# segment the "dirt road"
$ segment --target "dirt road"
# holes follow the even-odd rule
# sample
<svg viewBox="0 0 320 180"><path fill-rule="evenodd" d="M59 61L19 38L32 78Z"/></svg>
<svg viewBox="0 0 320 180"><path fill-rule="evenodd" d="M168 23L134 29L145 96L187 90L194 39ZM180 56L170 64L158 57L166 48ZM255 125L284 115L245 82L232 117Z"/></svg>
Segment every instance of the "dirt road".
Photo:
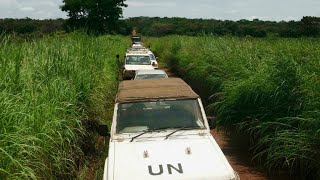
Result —
<svg viewBox="0 0 320 180"><path fill-rule="evenodd" d="M248 138L235 133L234 135L227 134L222 130L218 130L216 129L211 131L211 133L219 145L229 162L233 168L240 176L241 180L262 180L266 179L279 180L294 180L298 178L291 177L287 172L276 172L278 173L273 172L272 174L268 173L266 169L260 168L252 162L252 156L249 150L249 144L247 141Z"/></svg>

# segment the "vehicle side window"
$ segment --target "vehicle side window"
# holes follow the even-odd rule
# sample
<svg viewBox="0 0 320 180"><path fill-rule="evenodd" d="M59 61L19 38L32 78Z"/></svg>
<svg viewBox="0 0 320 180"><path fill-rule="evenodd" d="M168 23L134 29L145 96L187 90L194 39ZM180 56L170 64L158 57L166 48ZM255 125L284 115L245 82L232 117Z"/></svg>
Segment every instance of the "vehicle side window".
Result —
<svg viewBox="0 0 320 180"><path fill-rule="evenodd" d="M152 60L156 60L155 56L153 55L155 54L150 54L150 59Z"/></svg>

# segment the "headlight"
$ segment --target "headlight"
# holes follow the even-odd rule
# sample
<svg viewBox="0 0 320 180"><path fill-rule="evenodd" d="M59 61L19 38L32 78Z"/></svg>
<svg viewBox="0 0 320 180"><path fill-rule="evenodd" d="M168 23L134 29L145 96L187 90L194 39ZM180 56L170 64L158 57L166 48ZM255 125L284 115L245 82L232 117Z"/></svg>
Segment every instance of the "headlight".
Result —
<svg viewBox="0 0 320 180"><path fill-rule="evenodd" d="M157 68L158 67L158 63L157 65L154 61L152 64L153 67Z"/></svg>

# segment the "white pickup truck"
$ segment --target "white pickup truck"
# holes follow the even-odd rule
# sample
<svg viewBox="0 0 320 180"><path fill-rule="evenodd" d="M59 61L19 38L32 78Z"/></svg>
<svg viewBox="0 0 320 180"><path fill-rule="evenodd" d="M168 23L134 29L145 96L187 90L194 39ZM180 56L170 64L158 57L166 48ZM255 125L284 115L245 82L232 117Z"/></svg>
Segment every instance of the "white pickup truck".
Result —
<svg viewBox="0 0 320 180"><path fill-rule="evenodd" d="M210 133L210 124L214 122L207 120L206 115L199 96L182 80L178 78L167 78L165 79L151 79L135 81L124 81L120 83L115 106L113 120L110 133L109 134L106 126L100 127L100 134L110 135L109 154L105 162L103 180L145 180L176 179L181 180L185 179L192 180L239 180L237 173L232 168L216 142Z"/></svg>

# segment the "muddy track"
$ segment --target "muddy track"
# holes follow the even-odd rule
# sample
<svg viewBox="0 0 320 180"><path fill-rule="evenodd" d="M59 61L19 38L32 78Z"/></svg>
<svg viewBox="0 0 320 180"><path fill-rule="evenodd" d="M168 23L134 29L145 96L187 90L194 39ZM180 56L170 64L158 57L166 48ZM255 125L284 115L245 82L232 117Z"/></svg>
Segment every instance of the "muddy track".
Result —
<svg viewBox="0 0 320 180"><path fill-rule="evenodd" d="M249 145L248 138L236 133L232 135L226 133L222 130L215 129L210 132L219 145L229 162L233 168L240 176L241 180L261 180L265 179L280 180L294 180L295 178L288 176L290 175L286 172L269 173L267 170L257 166L257 165L252 162L252 155L249 150Z"/></svg>

